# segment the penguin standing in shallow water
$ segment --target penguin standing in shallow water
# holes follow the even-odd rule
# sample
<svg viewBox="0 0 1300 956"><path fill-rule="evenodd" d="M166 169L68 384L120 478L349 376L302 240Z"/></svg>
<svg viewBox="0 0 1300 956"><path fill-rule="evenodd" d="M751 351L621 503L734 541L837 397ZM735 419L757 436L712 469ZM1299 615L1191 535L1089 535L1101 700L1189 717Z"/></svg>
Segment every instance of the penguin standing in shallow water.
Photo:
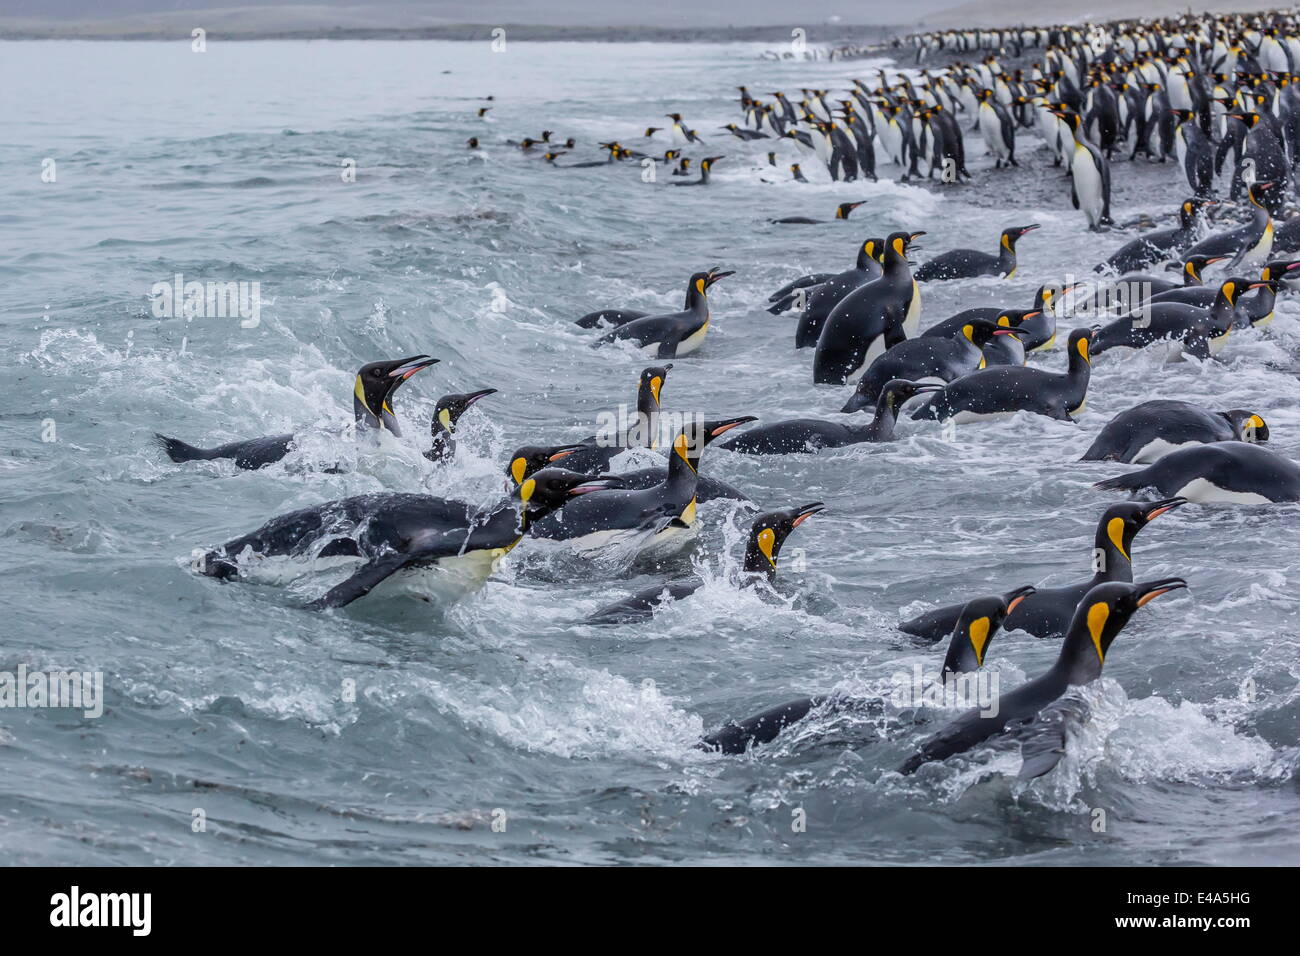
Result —
<svg viewBox="0 0 1300 956"><path fill-rule="evenodd" d="M1136 490L1152 486L1162 494L1177 494L1197 503L1259 504L1300 501L1300 464L1252 443L1233 441L1224 441L1198 445L1171 452L1144 469L1095 483L1093 487L1109 490Z"/></svg>
<svg viewBox="0 0 1300 956"><path fill-rule="evenodd" d="M710 323L710 316L707 289L721 279L734 274L734 271L720 271L715 268L708 271L694 274L689 281L685 309L681 312L641 317L624 323L598 340L595 345L607 344L619 340L633 341L640 348L653 351L659 359L683 356L696 350L703 342Z"/></svg>
<svg viewBox="0 0 1300 956"><path fill-rule="evenodd" d="M882 254L884 242L877 238L871 238L863 242L859 248L854 268L835 275L821 283L818 287L806 295L807 303L801 314L796 332L795 349L817 346L826 317L848 295L861 286L880 277L883 273L883 268L877 257Z"/></svg>
<svg viewBox="0 0 1300 956"><path fill-rule="evenodd" d="M1021 227L1012 227L1002 231L999 244L999 252L997 256L970 249L956 249L942 254L920 266L915 273L917 282L969 278L990 275L1008 279L1013 276L1017 268L1016 243L1027 233L1039 228L1038 223Z"/></svg>
<svg viewBox="0 0 1300 956"><path fill-rule="evenodd" d="M778 557L783 543L793 531L808 518L824 509L822 502L814 502L803 506L761 514L755 518L750 528L742 569L748 581L761 580L772 582L776 579ZM621 600L602 607L584 620L583 624L596 625L628 623L650 619L657 608L671 601L677 601L689 596L703 586L703 580L696 575L645 588Z"/></svg>
<svg viewBox="0 0 1300 956"><path fill-rule="evenodd" d="M731 721L702 738L697 746L702 749L730 755L743 754L753 747L772 742L785 728L803 720L815 710L830 714L847 711L864 711L870 713L883 713L883 700L829 695L802 698L780 705L740 721ZM972 673L982 666L992 641L1007 613L1035 589L1024 586L1006 595L976 598L963 607L950 632L951 638L940 677L945 683L957 675Z"/></svg>
<svg viewBox="0 0 1300 956"><path fill-rule="evenodd" d="M912 415L913 420L954 420L957 424L1009 416L1018 411L1026 411L1065 421L1074 421L1073 416L1084 409L1090 376L1089 344L1092 333L1087 329L1076 329L1070 334L1066 374L1058 374L1024 366L994 366L971 373L948 384ZM998 329L996 334L1014 334L1014 330Z"/></svg>
<svg viewBox="0 0 1300 956"><path fill-rule="evenodd" d="M441 573L439 583L461 591L479 586L491 572L498 559L514 547L531 524L581 495L617 486L617 479L582 475L547 467L524 481L517 493L523 507L522 514L509 501L488 512L466 502L419 494L380 493L357 496L306 508L273 519L254 531L205 554L201 573L222 579L256 578L263 565L274 559L296 559L307 568L329 558L363 563L349 578L306 606L314 610L344 606L363 596L397 572L412 567Z"/></svg>
<svg viewBox="0 0 1300 956"><path fill-rule="evenodd" d="M892 380L882 388L876 403L875 414L869 423L859 425L814 419L794 419L755 427L726 440L719 447L727 450L756 455L811 453L827 448L839 448L861 443L886 442L892 440L898 412L903 403L916 395L939 390L939 385L923 385L912 381Z"/></svg>
<svg viewBox="0 0 1300 956"><path fill-rule="evenodd" d="M440 361L424 355L419 355L399 360L370 363L359 369L354 384L354 416L357 431L385 431L400 437L401 431L391 407L393 396L399 387L418 371ZM283 459L292 447L294 435L290 433L238 441L208 449L194 447L174 438L156 434L155 443L175 462L202 460L233 459L237 468L249 470L260 469Z"/></svg>
<svg viewBox="0 0 1300 956"><path fill-rule="evenodd" d="M1028 764L1022 771L1022 777L1038 776L1056 764L1050 757L1053 748L1042 746L1041 734L1050 730L1034 721L1072 687L1086 684L1099 679L1109 646L1138 609L1161 595L1187 586L1181 578L1165 578L1134 584L1111 582L1098 585L1087 593L1074 612L1056 663L1044 674L999 697L994 708L973 708L924 741L917 752L898 769L904 775L913 773L926 763L969 751L990 738L1012 729L1025 740L1039 739L1034 753L1044 759L1045 765ZM1064 739L1058 740L1057 759L1063 750Z"/></svg>
<svg viewBox="0 0 1300 956"><path fill-rule="evenodd" d="M1263 418L1254 412L1240 409L1218 412L1184 401L1155 400L1142 403L1116 415L1102 430L1080 461L1117 461L1136 464L1149 464L1184 446L1229 441L1267 442L1270 432Z"/></svg>
<svg viewBox="0 0 1300 956"><path fill-rule="evenodd" d="M857 379L874 360L891 346L916 335L921 310L919 289L911 274L907 258L908 248L923 232L896 232L886 239L882 275L852 292L837 304L824 323L814 358L814 382L818 384L843 384Z"/></svg>
<svg viewBox="0 0 1300 956"><path fill-rule="evenodd" d="M1090 578L1072 585L1056 588L1040 588L1010 613L1004 625L1007 630L1024 630L1040 638L1055 638L1063 635L1080 600L1096 585L1110 581L1131 582L1133 578L1131 559L1132 546L1138 533L1158 517L1187 503L1186 499L1173 497L1152 503L1124 503L1111 506L1101 516L1094 535L1093 559L1094 573ZM934 609L900 624L898 629L922 639L936 641L948 634L962 608L961 603Z"/></svg>
<svg viewBox="0 0 1300 956"><path fill-rule="evenodd" d="M1098 148L1083 136L1081 116L1074 112L1057 112L1070 127L1075 137L1070 159L1071 199L1074 207L1085 213L1091 231L1099 231L1101 226L1114 224L1110 212L1111 178L1109 164Z"/></svg>

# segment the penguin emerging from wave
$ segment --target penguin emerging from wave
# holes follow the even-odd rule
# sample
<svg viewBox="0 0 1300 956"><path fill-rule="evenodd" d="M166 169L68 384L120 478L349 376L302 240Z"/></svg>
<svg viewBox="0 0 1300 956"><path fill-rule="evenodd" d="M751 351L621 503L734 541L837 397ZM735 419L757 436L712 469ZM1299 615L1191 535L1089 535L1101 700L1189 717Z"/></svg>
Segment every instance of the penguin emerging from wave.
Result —
<svg viewBox="0 0 1300 956"><path fill-rule="evenodd" d="M203 555L201 573L226 580L260 578L277 559L296 560L302 573L333 559L360 565L346 580L306 606L314 610L344 606L364 596L400 570L412 568L435 573L436 585L448 594L478 587L490 574L499 558L511 550L534 522L586 494L619 486L613 477L596 478L547 467L525 480L518 490L522 513L509 501L487 512L466 502L420 494L374 493L333 501L276 517L251 533L232 540Z"/></svg>
<svg viewBox="0 0 1300 956"><path fill-rule="evenodd" d="M620 325L605 335L594 344L598 346L621 340L631 341L644 350L654 350L657 358L664 359L687 355L699 348L703 342L710 323L710 315L707 291L713 284L727 276L733 275L735 271L720 271L716 268L692 275L688 285L685 309L681 312L640 317Z"/></svg>
<svg viewBox="0 0 1300 956"><path fill-rule="evenodd" d="M1239 276L1223 280L1212 306L1208 309L1178 302L1143 303L1133 312L1101 327L1093 337L1093 353L1099 355L1116 348L1141 349L1159 342L1176 343L1170 358L1185 355L1203 360L1220 351L1236 321L1237 298L1243 291L1265 287L1266 282L1255 282Z"/></svg>
<svg viewBox="0 0 1300 956"><path fill-rule="evenodd" d="M718 445L723 449L754 455L770 455L804 453L814 453L823 449L844 447L861 443L886 442L892 440L899 408L908 400L917 395L939 390L941 386L897 379L887 383L880 391L872 421L862 425L813 419L795 419L758 426L737 434Z"/></svg>
<svg viewBox="0 0 1300 956"><path fill-rule="evenodd" d="M995 707L973 708L921 743L919 750L898 769L901 774L910 775L926 763L963 753L1010 730L1023 742L1021 779L1029 779L1044 774L1056 765L1064 751L1064 730L1059 719L1051 720L1050 708L1072 688L1098 680L1111 644L1138 609L1165 593L1187 587L1182 578L1164 578L1135 584L1112 582L1100 584L1090 590L1075 610L1056 662L1046 673L999 697Z"/></svg>
<svg viewBox="0 0 1300 956"><path fill-rule="evenodd" d="M1252 411L1237 409L1215 412L1190 402L1167 400L1153 400L1142 403L1116 415L1102 430L1080 461L1116 461L1135 464L1149 464L1184 446L1229 441L1268 442L1269 430L1263 418Z"/></svg>
<svg viewBox="0 0 1300 956"><path fill-rule="evenodd" d="M665 479L648 489L610 491L602 502L591 497L590 503L548 516L533 524L530 533L537 537L565 542L580 552L591 553L618 542L631 541L637 550L661 554L686 543L695 531L698 496L698 467L704 448L727 431L743 423L756 420L753 415L705 422L701 426L684 428L673 441Z"/></svg>
<svg viewBox="0 0 1300 956"><path fill-rule="evenodd" d="M989 275L1010 279L1017 269L1016 242L1026 234L1039 228L1038 223L1025 226L1008 228L1002 231L999 244L999 253L994 255L970 249L956 249L942 254L920 266L915 273L917 282L962 279Z"/></svg>
<svg viewBox="0 0 1300 956"><path fill-rule="evenodd" d="M816 346L826 319L834 308L847 296L861 286L880 277L883 273L883 267L878 258L883 255L884 241L878 238L869 238L859 247L854 268L832 276L821 283L813 290L801 293L799 289L793 290L792 295L797 299L801 296L806 299L806 304L801 314L796 332L795 343L796 349Z"/></svg>
<svg viewBox="0 0 1300 956"><path fill-rule="evenodd" d="M498 391L494 387L464 394L452 394L443 396L438 399L431 425L431 448L423 453L425 458L436 463L444 463L451 460L455 453L455 433L457 424L464 413L481 399Z"/></svg>
<svg viewBox="0 0 1300 956"><path fill-rule="evenodd" d="M1175 494L1197 503L1259 504L1300 501L1300 464L1253 443L1230 440L1197 445L1169 452L1144 469L1095 483L1094 487L1107 490L1136 490L1149 487L1157 489L1161 494Z"/></svg>
<svg viewBox="0 0 1300 956"><path fill-rule="evenodd" d="M1269 182L1258 182L1250 185L1247 192L1252 214L1251 222L1236 228L1212 234L1193 245L1187 252L1187 256L1231 257L1232 261L1227 268L1250 270L1262 266L1271 253L1274 234L1274 225L1266 204L1267 191L1273 184Z"/></svg>
<svg viewBox="0 0 1300 956"><path fill-rule="evenodd" d="M855 209L867 202L865 201L840 203L837 207L832 221L846 220ZM827 221L800 216L794 216L774 219L768 221L775 224L819 224Z"/></svg>
<svg viewBox="0 0 1300 956"><path fill-rule="evenodd" d="M749 532L742 568L747 583L759 580L771 582L776 578L778 557L783 544L790 534L808 518L824 509L823 502L814 502L798 507L765 513L755 517ZM629 623L651 619L656 609L672 601L677 601L689 596L703 586L703 580L696 575L645 588L621 600L602 607L584 620L583 624L598 625Z"/></svg>
<svg viewBox="0 0 1300 956"><path fill-rule="evenodd" d="M856 380L875 359L893 345L916 335L921 309L919 289L910 271L907 253L912 244L924 232L896 232L886 238L882 276L854 290L837 304L825 321L817 346L813 364L814 382L818 384L843 384Z"/></svg>
<svg viewBox="0 0 1300 956"><path fill-rule="evenodd" d="M1135 271L1179 256L1193 244L1200 228L1201 213L1206 207L1217 204L1217 200L1193 197L1184 201L1179 209L1180 225L1176 228L1153 231L1132 240L1125 244L1104 262L1097 265L1094 270L1098 272L1109 271L1121 274Z"/></svg>
<svg viewBox="0 0 1300 956"><path fill-rule="evenodd" d="M1127 502L1111 506L1104 511L1095 530L1092 557L1094 574L1084 581L1058 588L1039 588L1009 615L1004 627L1008 630L1023 630L1039 638L1055 638L1063 635L1078 603L1096 585L1110 581L1133 582L1131 548L1138 533L1158 517L1187 503L1186 498L1173 497L1152 503ZM899 625L899 630L922 639L936 641L949 633L963 605L953 604L928 611Z"/></svg>
<svg viewBox="0 0 1300 956"><path fill-rule="evenodd" d="M385 431L400 437L401 431L392 409L393 396L399 387L418 371L441 361L425 355L418 355L398 360L370 363L360 368L355 379L353 400L355 421L358 433L368 430ZM233 460L237 468L248 470L260 469L283 459L293 447L294 433L238 441L207 449L192 446L173 438L156 433L155 442L173 462L226 459Z"/></svg>
<svg viewBox="0 0 1300 956"><path fill-rule="evenodd" d="M668 363L662 366L653 366L643 369L639 377L636 400L636 417L618 435L591 435L578 444L578 450L567 456L564 467L569 470L581 473L594 474L607 471L613 458L631 448L653 449L657 447L661 408L662 390L673 365Z"/></svg>
<svg viewBox="0 0 1300 956"><path fill-rule="evenodd" d="M971 373L948 384L912 414L914 420L952 420L958 424L1010 416L1019 411L1026 411L1064 421L1074 422L1073 416L1084 410L1091 369L1089 346L1092 334L1090 330L1080 328L1071 332L1068 343L1067 371L1063 375L1025 366L993 366ZM1015 334L1015 330L999 328L996 334Z"/></svg>
<svg viewBox="0 0 1300 956"><path fill-rule="evenodd" d="M901 379L929 385L944 385L985 366L984 348L996 338L997 324L977 319L964 323L960 330L945 338L925 335L896 344L887 350L874 361L859 380L853 394L843 408L842 412L851 412L876 404L886 383Z"/></svg>
<svg viewBox="0 0 1300 956"><path fill-rule="evenodd" d="M729 755L743 754L756 746L772 742L788 727L803 720L816 710L829 715L845 712L862 712L873 715L884 713L884 701L878 698L857 698L838 695L799 698L743 720L729 722L701 739L697 746L703 749ZM940 677L945 684L957 675L973 673L982 667L994 637L1007 613L1035 589L1025 586L1004 596L993 596L974 599L964 606L950 633L951 637Z"/></svg>

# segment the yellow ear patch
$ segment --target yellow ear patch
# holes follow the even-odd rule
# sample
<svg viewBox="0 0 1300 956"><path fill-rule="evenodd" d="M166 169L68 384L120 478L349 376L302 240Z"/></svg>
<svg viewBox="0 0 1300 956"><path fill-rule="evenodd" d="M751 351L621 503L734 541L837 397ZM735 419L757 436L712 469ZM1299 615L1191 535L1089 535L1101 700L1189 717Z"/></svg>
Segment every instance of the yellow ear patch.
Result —
<svg viewBox="0 0 1300 956"><path fill-rule="evenodd" d="M997 326L1005 328L1010 327L1011 323L1009 317L1005 315L1000 315L997 320Z"/></svg>
<svg viewBox="0 0 1300 956"><path fill-rule="evenodd" d="M759 532L756 539L759 549L775 568L776 562L774 555L774 549L776 541L776 537L775 533L772 529L768 528Z"/></svg>
<svg viewBox="0 0 1300 956"><path fill-rule="evenodd" d="M660 403L660 392L663 384L663 380L660 376L655 376L650 380L649 387L652 395L656 403Z"/></svg>
<svg viewBox="0 0 1300 956"><path fill-rule="evenodd" d="M1104 651L1102 647L1101 640L1104 627L1109 617L1110 609L1106 603L1098 602L1089 608L1087 614L1087 625L1100 662L1104 663Z"/></svg>
<svg viewBox="0 0 1300 956"><path fill-rule="evenodd" d="M690 463L688 453L688 442L685 434L680 434L674 439L673 446L674 452L680 456L689 465Z"/></svg>
<svg viewBox="0 0 1300 956"><path fill-rule="evenodd" d="M444 408L438 412L438 420L448 432L454 432L454 425L452 421L451 415L449 410Z"/></svg>
<svg viewBox="0 0 1300 956"><path fill-rule="evenodd" d="M355 378L354 391L354 396L369 410L369 406L366 400L363 384L360 375Z"/></svg>
<svg viewBox="0 0 1300 956"><path fill-rule="evenodd" d="M514 480L517 485L522 483L527 464L526 458L518 457L511 464L511 474Z"/></svg>
<svg viewBox="0 0 1300 956"><path fill-rule="evenodd" d="M1078 340L1077 349L1080 355L1086 360L1090 361L1089 350L1089 339L1085 337Z"/></svg>
<svg viewBox="0 0 1300 956"><path fill-rule="evenodd" d="M1230 304L1234 302L1236 294L1236 284L1230 281L1223 284L1222 291Z"/></svg>
<svg viewBox="0 0 1300 956"><path fill-rule="evenodd" d="M525 503L529 502L535 491L536 485L535 479L530 478L521 484L520 489L520 498Z"/></svg>
<svg viewBox="0 0 1300 956"><path fill-rule="evenodd" d="M1258 429L1266 428L1266 424L1260 415L1252 415L1246 422L1246 426Z"/></svg>
<svg viewBox="0 0 1300 956"><path fill-rule="evenodd" d="M967 324L962 327L962 331L965 337L973 342L973 325Z"/></svg>
<svg viewBox="0 0 1300 956"><path fill-rule="evenodd" d="M696 279L696 286L699 293L704 294L705 292L705 283L703 279Z"/></svg>
<svg viewBox="0 0 1300 956"><path fill-rule="evenodd" d="M969 637L977 658L978 663L982 666L986 646L988 642L991 628L991 622L987 616L976 619L969 625Z"/></svg>
<svg viewBox="0 0 1300 956"><path fill-rule="evenodd" d="M1107 536L1121 554L1127 559L1131 560L1130 556L1126 550L1123 541L1125 525L1124 519L1117 517L1111 519L1107 524Z"/></svg>
<svg viewBox="0 0 1300 956"><path fill-rule="evenodd" d="M900 238L894 240L894 248L896 252L900 255L904 255L904 241Z"/></svg>

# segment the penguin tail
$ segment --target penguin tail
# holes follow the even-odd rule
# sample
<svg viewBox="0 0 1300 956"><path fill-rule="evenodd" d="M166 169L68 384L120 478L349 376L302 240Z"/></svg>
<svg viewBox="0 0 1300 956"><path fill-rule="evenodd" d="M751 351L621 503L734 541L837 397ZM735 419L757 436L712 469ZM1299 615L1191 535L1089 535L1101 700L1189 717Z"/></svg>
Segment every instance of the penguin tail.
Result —
<svg viewBox="0 0 1300 956"><path fill-rule="evenodd" d="M1102 490L1126 490L1133 491L1145 486L1144 469L1100 481L1094 483L1093 487Z"/></svg>
<svg viewBox="0 0 1300 956"><path fill-rule="evenodd" d="M163 452L174 462L182 462L200 460L210 460L213 456L210 451L192 446L177 439L155 433L152 443Z"/></svg>

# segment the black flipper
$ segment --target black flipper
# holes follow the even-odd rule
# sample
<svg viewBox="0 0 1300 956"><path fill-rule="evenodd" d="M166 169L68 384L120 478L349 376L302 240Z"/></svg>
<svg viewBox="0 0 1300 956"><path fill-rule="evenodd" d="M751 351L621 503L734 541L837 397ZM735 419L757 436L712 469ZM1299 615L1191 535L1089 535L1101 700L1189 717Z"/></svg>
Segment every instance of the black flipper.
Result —
<svg viewBox="0 0 1300 956"><path fill-rule="evenodd" d="M1042 710L1033 720L1014 730L1014 734L1020 741L1022 764L1018 779L1023 782L1045 775L1055 768L1065 754L1067 742L1090 717L1090 709L1085 701L1075 698L1062 698Z"/></svg>
<svg viewBox="0 0 1300 956"><path fill-rule="evenodd" d="M366 595L375 587L404 566L413 558L410 554L399 552L389 552L365 564L349 578L328 591L325 595L304 606L309 610L319 610L344 606Z"/></svg>

